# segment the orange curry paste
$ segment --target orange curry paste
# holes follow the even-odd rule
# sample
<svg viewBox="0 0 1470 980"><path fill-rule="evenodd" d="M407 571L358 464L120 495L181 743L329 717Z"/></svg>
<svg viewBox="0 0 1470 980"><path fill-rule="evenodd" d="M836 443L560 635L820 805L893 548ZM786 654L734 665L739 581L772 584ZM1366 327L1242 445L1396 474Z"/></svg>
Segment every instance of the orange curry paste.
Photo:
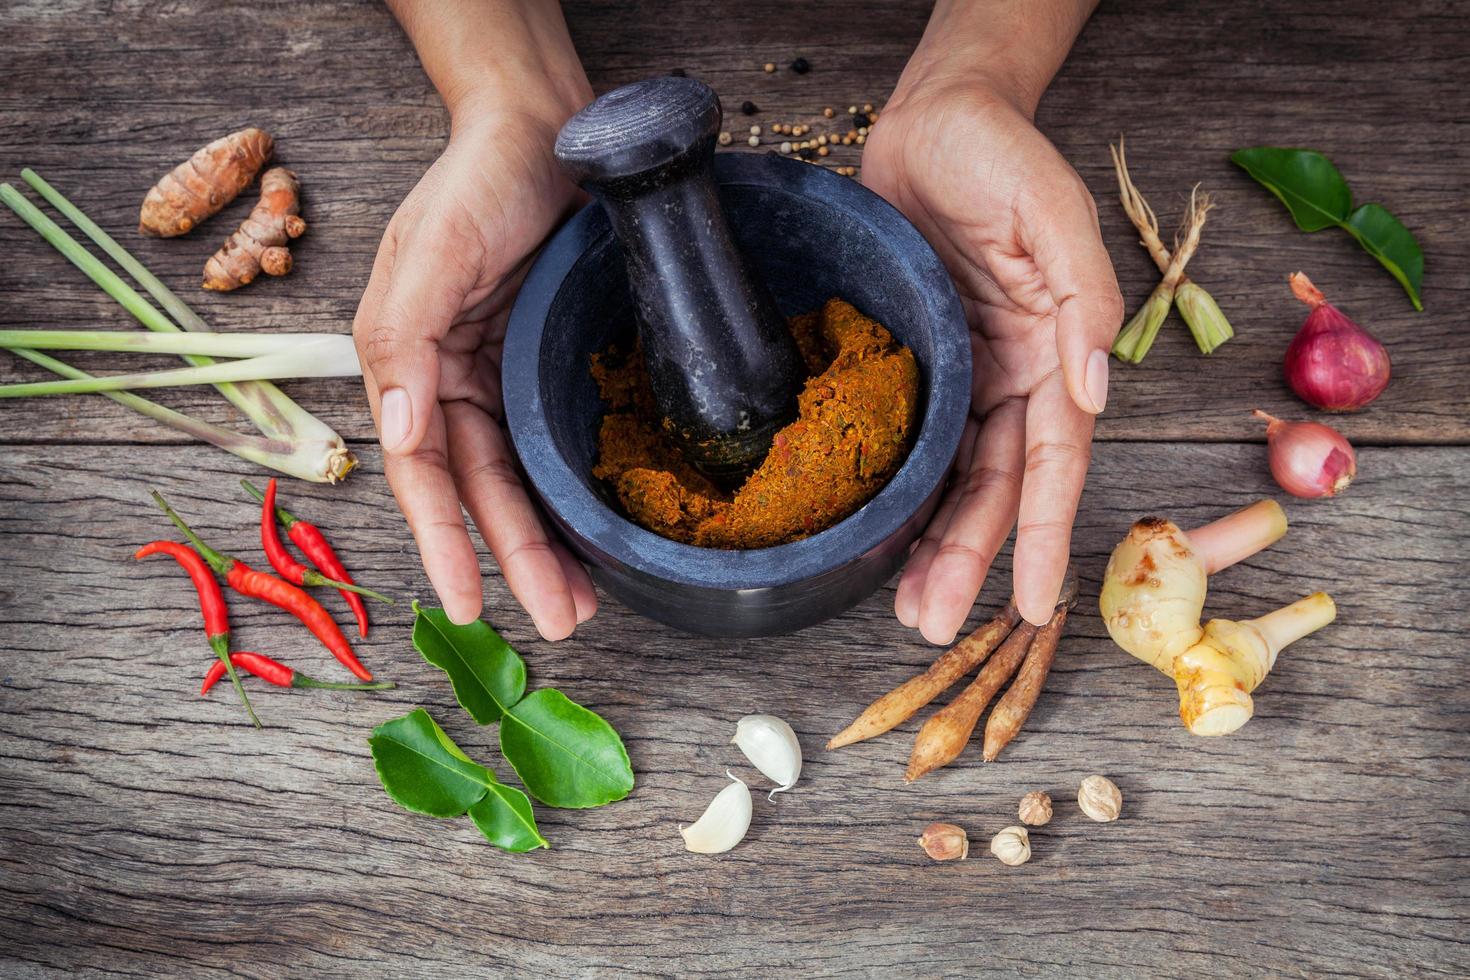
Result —
<svg viewBox="0 0 1470 980"><path fill-rule="evenodd" d="M814 534L845 518L869 500L899 468L906 455L915 421L919 378L914 356L883 327L840 299L832 299L819 311L790 318L789 326L811 374L799 396L799 417L777 433L767 457L733 495L722 490L689 465L664 430L641 355L612 349L592 357L592 373L607 406L598 437L599 457L592 473L611 487L632 521L666 538L707 548L744 549L770 547Z"/></svg>

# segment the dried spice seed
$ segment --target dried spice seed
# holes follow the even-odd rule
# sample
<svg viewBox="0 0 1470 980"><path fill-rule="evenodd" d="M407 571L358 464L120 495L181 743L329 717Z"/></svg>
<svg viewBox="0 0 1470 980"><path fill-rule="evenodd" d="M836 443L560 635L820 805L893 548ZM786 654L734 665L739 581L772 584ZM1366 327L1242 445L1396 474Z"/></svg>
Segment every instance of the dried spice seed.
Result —
<svg viewBox="0 0 1470 980"><path fill-rule="evenodd" d="M720 145L728 146L732 143L733 139L732 135L729 131L724 131L719 134L718 141Z"/></svg>
<svg viewBox="0 0 1470 980"><path fill-rule="evenodd" d="M770 62L766 62L763 67L764 72L768 73L774 73L776 69L776 65Z"/></svg>
<svg viewBox="0 0 1470 980"><path fill-rule="evenodd" d="M835 110L829 106L823 108L822 113L825 118L833 118L835 114Z"/></svg>
<svg viewBox="0 0 1470 980"><path fill-rule="evenodd" d="M791 63L790 67L792 71L800 75L808 73L811 69L810 63L804 58L798 57Z"/></svg>
<svg viewBox="0 0 1470 980"><path fill-rule="evenodd" d="M755 135L751 135L746 142L752 147L757 147L760 145L760 141L759 137Z"/></svg>
<svg viewBox="0 0 1470 980"><path fill-rule="evenodd" d="M757 105L753 101L747 100L742 103L741 108L742 113L746 115L752 115L756 114L760 111Z"/></svg>
<svg viewBox="0 0 1470 980"><path fill-rule="evenodd" d="M672 77L687 77L687 73L685 69L681 68L674 68L669 71L669 75Z"/></svg>

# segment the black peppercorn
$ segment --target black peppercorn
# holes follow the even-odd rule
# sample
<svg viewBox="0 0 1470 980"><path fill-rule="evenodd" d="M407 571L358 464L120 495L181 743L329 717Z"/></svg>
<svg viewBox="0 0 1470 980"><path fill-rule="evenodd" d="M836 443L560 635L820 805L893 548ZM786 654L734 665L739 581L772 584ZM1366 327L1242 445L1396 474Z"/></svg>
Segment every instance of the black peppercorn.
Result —
<svg viewBox="0 0 1470 980"><path fill-rule="evenodd" d="M681 68L675 68L669 71L669 75L673 77L686 77L687 73L685 69Z"/></svg>
<svg viewBox="0 0 1470 980"><path fill-rule="evenodd" d="M790 67L793 72L803 75L807 73L811 70L811 65L805 58L799 57L791 63Z"/></svg>
<svg viewBox="0 0 1470 980"><path fill-rule="evenodd" d="M871 121L870 117L867 113L859 112L852 115L852 125L854 129L859 129L871 126Z"/></svg>
<svg viewBox="0 0 1470 980"><path fill-rule="evenodd" d="M759 107L752 101L747 100L742 103L741 108L742 113L746 115L753 115L759 113Z"/></svg>

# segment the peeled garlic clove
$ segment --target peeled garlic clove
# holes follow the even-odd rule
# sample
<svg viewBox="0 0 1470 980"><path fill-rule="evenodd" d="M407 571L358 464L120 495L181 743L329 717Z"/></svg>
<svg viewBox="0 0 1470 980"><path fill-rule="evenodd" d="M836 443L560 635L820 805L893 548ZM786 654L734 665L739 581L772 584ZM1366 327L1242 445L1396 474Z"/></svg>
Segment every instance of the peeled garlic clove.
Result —
<svg viewBox="0 0 1470 980"><path fill-rule="evenodd" d="M702 816L692 825L680 828L688 850L697 853L717 854L728 851L741 841L748 831L752 815L752 797L745 783L727 772L733 782L722 790L708 806Z"/></svg>
<svg viewBox="0 0 1470 980"><path fill-rule="evenodd" d="M733 741L761 773L779 785L770 795L791 789L799 778L802 765L801 747L791 726L783 720L772 715L759 714L745 716L739 720Z"/></svg>

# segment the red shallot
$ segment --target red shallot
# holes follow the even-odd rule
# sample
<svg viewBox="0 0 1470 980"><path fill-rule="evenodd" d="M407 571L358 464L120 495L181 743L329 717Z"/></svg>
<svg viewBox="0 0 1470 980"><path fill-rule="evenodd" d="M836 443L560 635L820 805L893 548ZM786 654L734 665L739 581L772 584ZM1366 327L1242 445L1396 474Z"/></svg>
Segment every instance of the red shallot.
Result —
<svg viewBox="0 0 1470 980"><path fill-rule="evenodd" d="M1386 348L1376 339L1333 306L1302 272L1296 272L1288 279L1294 295L1313 309L1287 349L1284 360L1285 376L1293 391L1305 402L1325 411L1352 411L1362 408L1380 395L1390 381L1390 359Z"/></svg>
<svg viewBox="0 0 1470 980"><path fill-rule="evenodd" d="M1257 409L1252 414L1267 423L1269 464L1274 480L1287 492L1300 498L1315 498L1335 495L1347 487L1356 474L1355 452L1346 438L1329 426L1311 421L1284 421Z"/></svg>

